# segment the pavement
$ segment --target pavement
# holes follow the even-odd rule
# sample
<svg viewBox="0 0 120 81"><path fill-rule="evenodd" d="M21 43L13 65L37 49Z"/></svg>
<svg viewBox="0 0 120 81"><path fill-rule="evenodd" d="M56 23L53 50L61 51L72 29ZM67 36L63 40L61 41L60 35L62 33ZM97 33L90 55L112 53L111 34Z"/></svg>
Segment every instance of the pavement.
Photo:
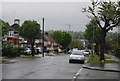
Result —
<svg viewBox="0 0 120 81"><path fill-rule="evenodd" d="M83 68L94 70L107 71L116 72L120 72L120 64L120 59L116 57L111 55L105 54L105 56L110 57L112 61L113 60L118 61L119 63L95 63L89 64L87 63L83 65Z"/></svg>
<svg viewBox="0 0 120 81"><path fill-rule="evenodd" d="M105 56L109 57L113 60L119 61L119 63L104 63L106 64L100 63L96 63L88 64L87 62L83 65L82 66L83 68L79 70L75 77L74 76L75 80L73 81L77 81L85 79L85 81L88 79L91 79L91 81L100 81L98 80L102 79L106 81L108 80L106 79L111 79L113 81L118 81L119 78L120 80L120 59L114 56L105 54Z"/></svg>

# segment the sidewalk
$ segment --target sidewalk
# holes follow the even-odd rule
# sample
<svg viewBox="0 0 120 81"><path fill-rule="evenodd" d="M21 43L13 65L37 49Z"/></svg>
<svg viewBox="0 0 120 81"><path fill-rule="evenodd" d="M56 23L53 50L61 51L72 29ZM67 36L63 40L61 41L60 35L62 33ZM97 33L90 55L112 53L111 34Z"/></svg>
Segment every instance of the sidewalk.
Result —
<svg viewBox="0 0 120 81"><path fill-rule="evenodd" d="M108 71L116 72L120 72L120 64L120 59L114 56L105 54L105 56L109 57L113 60L118 61L119 63L104 63L106 64L101 63L97 63L87 64L83 65L83 68L94 70Z"/></svg>
<svg viewBox="0 0 120 81"><path fill-rule="evenodd" d="M83 64L83 69L81 70L76 78L77 80L76 81L78 80L79 81L79 79L86 79L84 80L89 79L94 79L92 80L97 81L97 79L112 79L114 81L118 80L120 77L120 59L115 57L115 56L108 55L104 54L108 57L109 57L114 60L119 61L119 63L104 63L106 64L96 63L88 64L88 63L84 65Z"/></svg>

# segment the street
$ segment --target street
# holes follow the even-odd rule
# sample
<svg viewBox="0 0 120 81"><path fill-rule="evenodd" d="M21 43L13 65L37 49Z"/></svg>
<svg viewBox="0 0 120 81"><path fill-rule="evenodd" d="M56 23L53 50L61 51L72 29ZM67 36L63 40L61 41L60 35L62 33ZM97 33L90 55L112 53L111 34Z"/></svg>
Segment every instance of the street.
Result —
<svg viewBox="0 0 120 81"><path fill-rule="evenodd" d="M44 58L28 59L22 61L18 61L14 63L8 64L3 64L2 67L3 69L2 72L3 70L2 75L3 73L2 78L5 79L72 79L74 76L79 70L83 64L77 63L70 63L68 62L69 56L70 55L66 54L64 55L52 56L48 56Z"/></svg>

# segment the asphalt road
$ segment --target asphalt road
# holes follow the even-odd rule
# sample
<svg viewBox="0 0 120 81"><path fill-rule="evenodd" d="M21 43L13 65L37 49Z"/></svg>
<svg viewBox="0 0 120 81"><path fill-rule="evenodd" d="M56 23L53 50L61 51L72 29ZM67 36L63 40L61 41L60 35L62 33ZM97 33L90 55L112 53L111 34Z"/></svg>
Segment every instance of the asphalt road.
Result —
<svg viewBox="0 0 120 81"><path fill-rule="evenodd" d="M64 54L66 55L51 56L43 58L28 59L15 62L16 63L8 64L3 64L2 67L2 78L5 79L72 79L74 76L79 70L83 64L77 63L70 63L68 62L69 56L68 54Z"/></svg>
<svg viewBox="0 0 120 81"><path fill-rule="evenodd" d="M113 79L118 79L119 79L120 73L116 72L114 72L102 71L96 70L82 69L82 70L79 74L76 79L79 79L77 80L82 79L105 79L103 80L108 79L112 79L114 80L112 81L116 81ZM98 80L93 80L96 81Z"/></svg>

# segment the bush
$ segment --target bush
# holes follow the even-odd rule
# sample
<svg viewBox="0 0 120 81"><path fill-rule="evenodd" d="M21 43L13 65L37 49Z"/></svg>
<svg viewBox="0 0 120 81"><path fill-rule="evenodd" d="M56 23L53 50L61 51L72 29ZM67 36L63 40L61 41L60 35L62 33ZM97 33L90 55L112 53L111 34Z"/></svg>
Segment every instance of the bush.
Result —
<svg viewBox="0 0 120 81"><path fill-rule="evenodd" d="M8 46L10 47L3 48L3 51L2 56L13 57L19 56L18 55L18 54L14 47Z"/></svg>
<svg viewBox="0 0 120 81"><path fill-rule="evenodd" d="M115 52L115 56L119 58L120 58L120 49L117 49Z"/></svg>
<svg viewBox="0 0 120 81"><path fill-rule="evenodd" d="M11 44L13 43L7 42L4 44L3 43L2 56L13 57L21 56L19 55L24 52L24 48L20 47L16 47L13 45Z"/></svg>

